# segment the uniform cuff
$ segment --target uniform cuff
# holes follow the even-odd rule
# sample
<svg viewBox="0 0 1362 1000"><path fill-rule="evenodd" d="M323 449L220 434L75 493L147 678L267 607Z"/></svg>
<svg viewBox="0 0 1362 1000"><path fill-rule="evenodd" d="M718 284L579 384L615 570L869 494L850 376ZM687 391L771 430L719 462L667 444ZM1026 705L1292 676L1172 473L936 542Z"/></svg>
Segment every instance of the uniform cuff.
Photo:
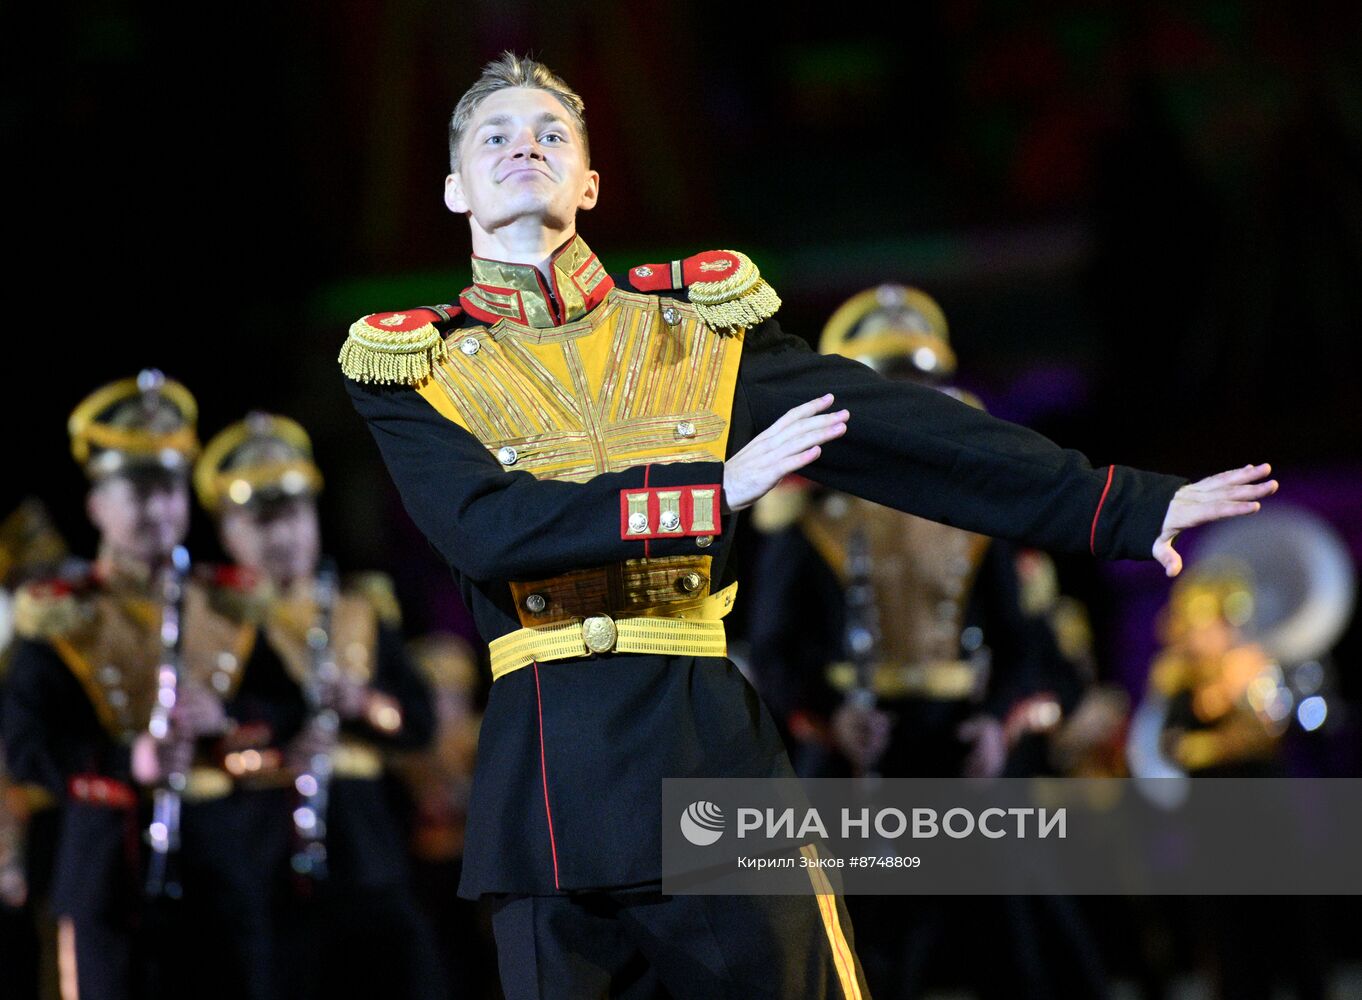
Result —
<svg viewBox="0 0 1362 1000"><path fill-rule="evenodd" d="M1155 473L1117 465L1101 472L1104 485L1095 507L1090 534L1090 545L1093 555L1107 559L1151 559L1153 544L1160 535L1173 494L1189 481L1185 478Z"/></svg>
<svg viewBox="0 0 1362 1000"><path fill-rule="evenodd" d="M694 538L698 544L703 539L711 540L721 533L722 474L723 464L716 462L653 464L645 467L643 487L620 490L620 539L627 541L642 541L645 545L645 556L655 554L649 551L650 543L671 539Z"/></svg>

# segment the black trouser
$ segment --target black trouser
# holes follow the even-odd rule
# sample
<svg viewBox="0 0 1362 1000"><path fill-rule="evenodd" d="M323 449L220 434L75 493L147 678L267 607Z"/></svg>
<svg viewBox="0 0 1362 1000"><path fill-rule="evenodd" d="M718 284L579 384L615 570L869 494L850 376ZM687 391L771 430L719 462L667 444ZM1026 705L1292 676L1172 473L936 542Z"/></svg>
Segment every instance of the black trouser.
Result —
<svg viewBox="0 0 1362 1000"><path fill-rule="evenodd" d="M657 892L637 893L590 893L567 896L510 896L497 899L492 917L503 987L507 1000L594 1000L605 997L639 1000L668 997L678 1000L758 1000L762 998L829 1000L870 997L853 946L850 923L841 899L830 896L664 896Z"/></svg>

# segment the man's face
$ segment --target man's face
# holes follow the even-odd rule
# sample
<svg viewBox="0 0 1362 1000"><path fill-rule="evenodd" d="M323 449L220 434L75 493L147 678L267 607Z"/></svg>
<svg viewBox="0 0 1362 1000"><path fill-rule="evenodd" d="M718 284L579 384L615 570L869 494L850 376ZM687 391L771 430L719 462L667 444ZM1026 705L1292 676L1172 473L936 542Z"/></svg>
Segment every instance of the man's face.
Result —
<svg viewBox="0 0 1362 1000"><path fill-rule="evenodd" d="M87 513L101 536L101 547L111 550L116 556L151 566L163 562L188 533L190 514L190 503L188 486L184 475L168 472L108 476L93 487L87 501Z"/></svg>
<svg viewBox="0 0 1362 1000"><path fill-rule="evenodd" d="M222 544L232 559L239 564L260 573L282 585L314 575L320 554L320 536L315 501L307 496L275 502L251 504L229 508L222 516L220 530Z"/></svg>
<svg viewBox="0 0 1362 1000"><path fill-rule="evenodd" d="M469 216L471 225L488 234L518 221L533 220L551 228L569 228L579 210L591 209L596 202L599 179L596 172L588 168L582 144L564 107L548 92L530 88L507 88L490 94L477 108L460 145L458 170L446 179L445 201L451 211Z"/></svg>

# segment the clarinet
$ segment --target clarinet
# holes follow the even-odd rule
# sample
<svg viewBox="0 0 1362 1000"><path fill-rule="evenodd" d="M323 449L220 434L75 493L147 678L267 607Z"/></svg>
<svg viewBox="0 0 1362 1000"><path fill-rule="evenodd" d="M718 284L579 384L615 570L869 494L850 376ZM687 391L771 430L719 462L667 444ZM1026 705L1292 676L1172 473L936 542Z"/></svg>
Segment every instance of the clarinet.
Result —
<svg viewBox="0 0 1362 1000"><path fill-rule="evenodd" d="M293 870L299 875L314 880L327 878L326 820L334 761L333 756L340 725L338 711L326 704L327 690L340 679L331 639L332 624L338 591L338 575L333 561L326 559L320 566L314 586L314 597L317 608L315 620L307 635L311 669L303 692L308 706L309 726L323 735L323 748L311 754L294 784L301 799L293 814L297 845L291 861Z"/></svg>
<svg viewBox="0 0 1362 1000"><path fill-rule="evenodd" d="M854 685L845 698L848 703L865 710L873 709L877 701L874 684L876 663L880 642L877 605L871 575L873 563L865 533L859 529L852 532L847 543L847 579L845 591L845 621L844 644L854 669ZM873 778L876 773L872 767L861 777Z"/></svg>
<svg viewBox="0 0 1362 1000"><path fill-rule="evenodd" d="M183 637L182 622L186 579L190 560L185 546L176 546L163 575L160 635L160 656L157 668L157 694L150 716L148 732L159 745L171 738L171 714L177 701L182 662ZM153 791L152 816L145 836L151 848L145 890L149 898L180 899L182 889L174 861L180 846L181 797L187 783L187 776L176 763Z"/></svg>

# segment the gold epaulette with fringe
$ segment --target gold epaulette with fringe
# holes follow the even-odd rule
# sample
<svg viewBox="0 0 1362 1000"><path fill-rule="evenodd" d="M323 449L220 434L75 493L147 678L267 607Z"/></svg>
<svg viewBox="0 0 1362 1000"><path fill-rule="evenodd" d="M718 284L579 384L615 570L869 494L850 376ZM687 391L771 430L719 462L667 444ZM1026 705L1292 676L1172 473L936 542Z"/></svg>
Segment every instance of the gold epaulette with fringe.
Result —
<svg viewBox="0 0 1362 1000"><path fill-rule="evenodd" d="M371 605L381 624L394 628L400 627L402 620L401 610L391 577L384 573L371 571L347 575L345 582L346 590L364 599Z"/></svg>
<svg viewBox="0 0 1362 1000"><path fill-rule="evenodd" d="M40 581L27 584L19 589L14 604L14 625L16 633L22 638L34 640L48 640L69 634L92 618L92 608L87 598L88 588L63 581Z"/></svg>
<svg viewBox="0 0 1362 1000"><path fill-rule="evenodd" d="M369 383L414 385L429 377L433 366L443 355L443 338L436 324L453 318L460 310L454 306L420 308L399 312L376 313L364 317L352 324L338 359L345 375L356 381Z"/></svg>
<svg viewBox="0 0 1362 1000"><path fill-rule="evenodd" d="M644 264L633 267L628 273L628 281L636 291L649 292L686 290L701 319L714 330L726 332L749 328L773 316L779 309L781 301L775 291L761 276L759 269L745 254L730 250L714 250L664 264Z"/></svg>

